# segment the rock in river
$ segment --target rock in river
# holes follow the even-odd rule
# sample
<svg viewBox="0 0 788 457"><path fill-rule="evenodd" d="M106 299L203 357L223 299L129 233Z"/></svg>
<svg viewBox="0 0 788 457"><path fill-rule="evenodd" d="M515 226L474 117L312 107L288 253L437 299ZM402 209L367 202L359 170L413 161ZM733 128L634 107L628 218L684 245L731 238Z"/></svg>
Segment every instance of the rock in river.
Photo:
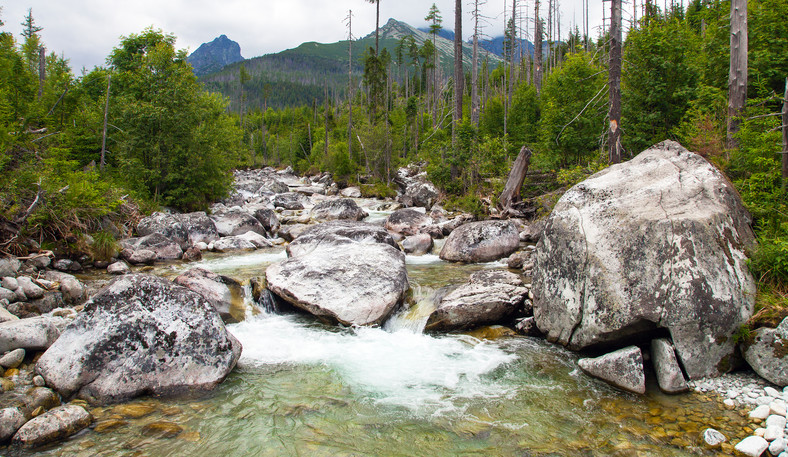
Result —
<svg viewBox="0 0 788 457"><path fill-rule="evenodd" d="M199 294L210 301L220 314L224 322L239 322L244 319L246 311L243 288L240 283L231 278L217 274L202 268L192 268L174 279L175 283L185 287Z"/></svg>
<svg viewBox="0 0 788 457"><path fill-rule="evenodd" d="M524 285L521 279L517 274L502 270L482 270L471 275L469 282L458 287L443 298L434 312L429 316L426 326L426 330L435 330L446 331L472 328L477 326L497 323L513 314L524 302L528 294L528 290Z"/></svg>
<svg viewBox="0 0 788 457"><path fill-rule="evenodd" d="M377 227L384 234L378 234L370 224L355 223L358 230L354 230L352 224L335 222L317 226L314 232L304 234L291 245L289 250L292 257L285 261L270 266L266 271L268 287L275 294L294 305L324 319L347 325L370 325L382 323L402 300L409 287L404 254L392 245L394 240L381 228Z"/></svg>
<svg viewBox="0 0 788 457"><path fill-rule="evenodd" d="M515 251L519 245L519 234L516 225L509 221L502 221L490 220L470 223L461 226L451 232L440 253L440 258L444 260L470 263L487 262L506 257Z"/></svg>
<svg viewBox="0 0 788 457"><path fill-rule="evenodd" d="M37 362L36 371L54 388L67 398L76 393L82 398L104 402L120 402L143 394L172 395L212 388L222 381L232 369L240 356L241 345L226 329L218 313L207 299L188 289L161 278L140 274L133 274L118 277L86 303L85 308Z"/></svg>
<svg viewBox="0 0 788 457"><path fill-rule="evenodd" d="M93 420L92 415L81 406L75 405L64 405L53 409L31 420L20 428L13 438L13 442L27 446L37 446L61 440L89 426Z"/></svg>
<svg viewBox="0 0 788 457"><path fill-rule="evenodd" d="M596 358L583 358L578 361L579 366L585 373L603 380L612 385L631 392L641 394L645 394L645 377L641 350L635 346L631 346L604 355Z"/></svg>
<svg viewBox="0 0 788 457"><path fill-rule="evenodd" d="M788 318L784 318L776 329L764 328L756 330L753 340L750 344L745 345L743 352L746 361L761 377L779 386L788 386Z"/></svg>
<svg viewBox="0 0 788 457"><path fill-rule="evenodd" d="M627 344L629 339L663 328L669 330L678 357L690 379L719 375L729 370L734 350L734 333L753 314L755 283L747 268L745 250L754 240L749 217L736 191L724 176L704 159L671 141L665 141L640 154L631 161L609 167L570 189L559 201L549 218L535 255L534 312L537 324L550 340L575 350L606 343Z"/></svg>
<svg viewBox="0 0 788 457"><path fill-rule="evenodd" d="M343 220L360 221L369 215L358 206L354 200L346 198L344 199L334 199L325 201L317 204L311 211L312 218L319 221Z"/></svg>

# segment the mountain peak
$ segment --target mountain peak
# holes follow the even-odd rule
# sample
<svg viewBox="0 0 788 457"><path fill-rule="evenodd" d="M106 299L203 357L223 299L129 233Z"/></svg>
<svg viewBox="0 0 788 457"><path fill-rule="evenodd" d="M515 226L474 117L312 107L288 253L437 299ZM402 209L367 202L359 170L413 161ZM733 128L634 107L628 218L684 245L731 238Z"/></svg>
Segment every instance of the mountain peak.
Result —
<svg viewBox="0 0 788 457"><path fill-rule="evenodd" d="M218 71L227 65L244 60L240 51L240 45L223 34L210 42L201 44L199 48L190 55L187 60L192 65L196 75L203 75Z"/></svg>

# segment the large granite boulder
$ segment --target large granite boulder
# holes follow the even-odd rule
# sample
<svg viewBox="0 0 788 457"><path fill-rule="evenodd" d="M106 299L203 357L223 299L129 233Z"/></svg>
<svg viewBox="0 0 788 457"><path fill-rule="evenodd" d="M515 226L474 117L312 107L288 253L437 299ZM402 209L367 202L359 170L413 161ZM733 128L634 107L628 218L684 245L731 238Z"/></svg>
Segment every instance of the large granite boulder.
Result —
<svg viewBox="0 0 788 457"><path fill-rule="evenodd" d="M743 355L745 359L755 372L765 379L779 386L788 386L788 318L784 318L776 329L762 328L755 331L753 341L744 345Z"/></svg>
<svg viewBox="0 0 788 457"><path fill-rule="evenodd" d="M502 221L490 220L470 223L461 226L452 231L442 249L440 253L440 259L451 261L473 263L493 261L511 255L519 246L519 235L516 225L509 221Z"/></svg>
<svg viewBox="0 0 788 457"><path fill-rule="evenodd" d="M153 214L140 220L137 226L137 233L142 237L156 233L160 234L179 244L184 249L188 241L189 235L178 216L161 212L154 212Z"/></svg>
<svg viewBox="0 0 788 457"><path fill-rule="evenodd" d="M117 278L86 303L85 308L38 361L36 370L50 386L66 398L76 394L91 401L106 402L121 402L143 394L171 395L211 389L223 380L236 364L241 352L241 345L226 329L218 313L209 301L193 291L162 278L140 274L131 274Z"/></svg>
<svg viewBox="0 0 788 457"><path fill-rule="evenodd" d="M734 348L733 334L752 314L756 285L746 266L745 248L753 242L750 218L734 188L724 176L704 159L669 140L655 146L626 163L612 166L570 189L559 201L550 216L536 250L533 289L535 297L534 314L537 324L550 340L576 350L600 344L624 344L632 338L662 328L669 330L678 357L690 379L719 375L729 370Z"/></svg>
<svg viewBox="0 0 788 457"><path fill-rule="evenodd" d="M173 260L180 259L184 253L179 242L173 240L158 232L155 232L140 238L129 238L120 242L122 246L135 252L140 251L150 251L154 252L156 256L156 260Z"/></svg>
<svg viewBox="0 0 788 457"><path fill-rule="evenodd" d="M279 230L280 226L280 222L276 214L272 209L268 208L261 208L254 211L254 216L262 225L270 235L274 234Z"/></svg>
<svg viewBox="0 0 788 457"><path fill-rule="evenodd" d="M311 213L311 217L318 221L344 220L359 221L368 216L368 213L361 209L354 200L347 198L341 199L332 199L319 203L312 208Z"/></svg>
<svg viewBox="0 0 788 457"><path fill-rule="evenodd" d="M195 292L208 299L221 316L225 323L234 323L244 320L246 313L243 286L232 278L218 274L202 268L193 268L175 278L174 282Z"/></svg>
<svg viewBox="0 0 788 457"><path fill-rule="evenodd" d="M285 248L290 257L297 257L310 252L320 245L373 244L382 243L398 249L398 245L387 231L381 227L370 223L350 221L333 221L315 225L309 226Z"/></svg>
<svg viewBox="0 0 788 457"><path fill-rule="evenodd" d="M515 313L522 306L528 295L528 291L519 275L505 270L482 270L471 275L469 282L458 287L442 298L435 311L431 313L427 321L425 329L429 330L446 331L468 329L479 326L498 323Z"/></svg>
<svg viewBox="0 0 788 457"><path fill-rule="evenodd" d="M216 227L218 234L222 237L242 235L249 231L255 232L261 235L266 235L266 230L258 220L250 214L242 210L236 208L232 208L215 213L211 217Z"/></svg>
<svg viewBox="0 0 788 457"><path fill-rule="evenodd" d="M409 236L421 233L424 228L433 224L433 219L428 215L423 212L410 208L403 208L395 211L385 219L384 227L389 231L402 236Z"/></svg>
<svg viewBox="0 0 788 457"><path fill-rule="evenodd" d="M352 227L347 223L334 222L320 234L314 233L299 243L292 243L289 250L291 256L288 260L269 266L266 272L268 287L272 292L286 301L325 320L346 325L368 325L381 324L402 301L409 287L404 254L392 245L394 240L379 234L383 242L376 242L377 238L367 224L357 223L360 242L355 240ZM296 242L310 234L304 233Z"/></svg>
<svg viewBox="0 0 788 457"><path fill-rule="evenodd" d="M288 210L299 210L304 209L305 203L308 203L308 198L302 194L291 192L277 194L274 198L273 203L276 208L282 208Z"/></svg>
<svg viewBox="0 0 788 457"><path fill-rule="evenodd" d="M176 217L187 234L188 246L193 246L200 242L208 244L215 240L219 239L219 234L216 226L213 220L203 211L176 215Z"/></svg>

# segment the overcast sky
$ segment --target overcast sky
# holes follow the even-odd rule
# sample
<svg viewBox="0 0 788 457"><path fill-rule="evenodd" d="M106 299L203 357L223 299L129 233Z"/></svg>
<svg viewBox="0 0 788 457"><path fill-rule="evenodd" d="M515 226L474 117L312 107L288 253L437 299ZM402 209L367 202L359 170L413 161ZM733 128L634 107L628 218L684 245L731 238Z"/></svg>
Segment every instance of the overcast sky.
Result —
<svg viewBox="0 0 788 457"><path fill-rule="evenodd" d="M293 48L306 41L333 42L345 39L347 32L343 21L349 10L353 10L353 35L360 38L375 30L375 6L364 0L136 0L129 1L109 0L1 0L3 29L20 40L21 25L28 8L32 8L34 20L44 29L40 33L48 51L64 55L77 73L84 67L89 69L105 63L106 56L119 42L120 37L139 32L150 26L178 36L177 47L194 51L201 43L210 41L222 34L239 43L243 57L249 58ZM424 18L433 2L417 0L382 0L380 4L381 26L391 17L418 27L426 25ZM484 32L493 37L502 33L504 0L488 0L483 11L489 19ZM565 37L570 26L581 21L581 0L561 0L562 21L561 32ZM454 30L454 0L437 0L436 4L442 13L444 28ZM602 0L589 0L591 28L601 25ZM471 34L471 0L465 0L463 34L467 39ZM533 0L520 1L529 17L533 17ZM506 11L510 14L512 0L508 0ZM547 0L542 0L542 11L546 9ZM625 20L632 15L625 12Z"/></svg>

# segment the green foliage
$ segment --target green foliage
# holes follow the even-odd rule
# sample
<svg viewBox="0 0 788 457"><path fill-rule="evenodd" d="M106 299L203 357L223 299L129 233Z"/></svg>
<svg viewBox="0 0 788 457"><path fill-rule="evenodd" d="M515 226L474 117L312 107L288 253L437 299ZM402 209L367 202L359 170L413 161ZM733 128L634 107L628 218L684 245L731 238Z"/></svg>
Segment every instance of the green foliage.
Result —
<svg viewBox="0 0 788 457"><path fill-rule="evenodd" d="M584 53L569 56L565 62L545 78L541 96L541 117L539 128L540 152L534 156L534 163L543 168L554 169L572 164L581 165L593 159L599 148L599 138L605 127L604 119L606 104L606 97L604 97L605 78L601 70L592 60L590 55Z"/></svg>
<svg viewBox="0 0 788 457"><path fill-rule="evenodd" d="M395 198L397 195L397 190L393 184L387 184L384 182L374 182L376 183L360 185L360 189L363 197L368 198Z"/></svg>
<svg viewBox="0 0 788 457"><path fill-rule="evenodd" d="M90 247L93 259L107 261L117 254L119 250L117 241L112 233L102 230L93 234L92 237L94 241Z"/></svg>
<svg viewBox="0 0 788 457"><path fill-rule="evenodd" d="M700 42L685 22L675 19L652 19L629 33L624 51L622 71L622 127L625 132L621 140L625 148L635 154L658 142L670 138L671 132L680 122L694 97L700 73L691 58L699 53Z"/></svg>
<svg viewBox="0 0 788 457"><path fill-rule="evenodd" d="M185 58L185 52L174 50L175 37L148 28L140 35L133 34L123 39L120 46L113 51L109 59L117 74L114 92L119 100L115 105L115 118L122 132L118 137L118 164L124 175L142 191L164 204L186 210L205 209L209 203L225 195L230 187L232 177L230 171L234 158L233 150L239 142L239 131L226 113L226 102L220 96L203 93Z"/></svg>

